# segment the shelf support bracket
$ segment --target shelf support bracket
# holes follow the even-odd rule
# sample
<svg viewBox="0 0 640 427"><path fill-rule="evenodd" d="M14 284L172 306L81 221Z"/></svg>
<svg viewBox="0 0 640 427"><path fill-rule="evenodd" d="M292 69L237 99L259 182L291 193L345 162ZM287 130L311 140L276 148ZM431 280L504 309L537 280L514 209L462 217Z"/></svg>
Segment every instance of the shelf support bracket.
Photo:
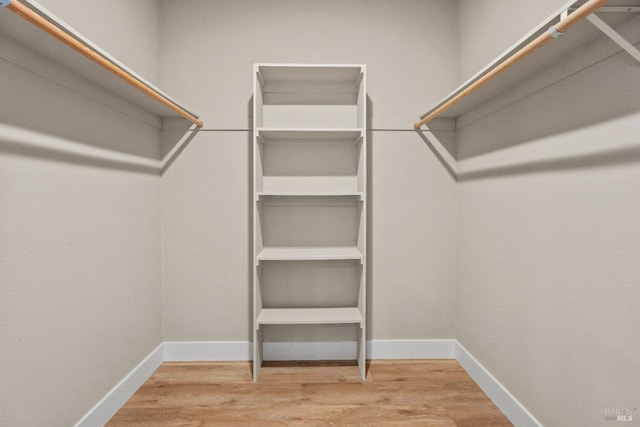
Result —
<svg viewBox="0 0 640 427"><path fill-rule="evenodd" d="M628 41L610 26L606 23L594 13L587 16L587 18L590 22L622 48L630 54L634 58L640 63L640 51L633 44Z"/></svg>

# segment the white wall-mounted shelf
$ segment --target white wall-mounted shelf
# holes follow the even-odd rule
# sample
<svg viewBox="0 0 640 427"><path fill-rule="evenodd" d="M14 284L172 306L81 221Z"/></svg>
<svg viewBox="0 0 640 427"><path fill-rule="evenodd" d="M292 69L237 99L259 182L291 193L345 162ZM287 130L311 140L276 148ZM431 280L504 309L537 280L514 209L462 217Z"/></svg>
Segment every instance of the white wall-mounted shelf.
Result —
<svg viewBox="0 0 640 427"><path fill-rule="evenodd" d="M307 195L312 196L353 195L363 200L363 174L364 166L361 146L364 139L364 128L258 128L256 132L257 152L257 201L265 195Z"/></svg>
<svg viewBox="0 0 640 427"><path fill-rule="evenodd" d="M40 57L45 58L52 63L62 67L73 74L159 118L181 118L185 117L171 108L117 76L110 71L65 44L33 24L15 14L6 7L0 7L0 36L5 37L21 47L32 51ZM20 0L21 4L27 7L53 25L82 44L86 49L105 59L116 68L127 74L140 83L144 90L158 94L197 119L198 115L148 81L112 56L107 52L35 1L31 0ZM12 61L14 58L4 58Z"/></svg>
<svg viewBox="0 0 640 427"><path fill-rule="evenodd" d="M574 52L603 37L603 33L593 24L585 20L579 22L559 37L553 40L504 71L500 75L489 81L441 113L436 117L456 119L477 108L491 99L503 93L528 83L537 74L562 62ZM459 95L540 35L547 32L551 26L557 24L561 17L567 10L572 11L584 3L583 0L573 0L565 3L555 12L535 27L519 40L423 114L421 118L426 117ZM615 26L638 16L638 8L624 8L615 6L626 6L631 3L627 0L613 0L607 3L608 11L617 13L603 13L599 16L605 19L610 26ZM611 42L611 48L597 52L600 58L592 61L597 61L620 51L620 47ZM580 69L557 71L557 79L561 79ZM630 42L637 43L638 39ZM583 67L590 65L584 63ZM637 1L632 2L637 5Z"/></svg>

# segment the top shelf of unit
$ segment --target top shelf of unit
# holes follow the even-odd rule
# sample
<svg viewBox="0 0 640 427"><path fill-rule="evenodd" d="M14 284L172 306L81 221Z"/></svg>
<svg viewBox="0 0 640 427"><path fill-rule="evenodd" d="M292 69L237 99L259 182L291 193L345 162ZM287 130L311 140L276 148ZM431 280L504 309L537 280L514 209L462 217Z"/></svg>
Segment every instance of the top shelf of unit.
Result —
<svg viewBox="0 0 640 427"><path fill-rule="evenodd" d="M496 96L527 83L538 73L556 66L566 66L567 58L573 53L584 49L596 40L604 36L596 27L585 19L569 29L564 35L551 41L479 88L468 96L464 98L438 116L442 118L457 118L475 109ZM455 89L421 116L425 117L456 96L503 62L559 21L562 13L567 10L573 10L586 2L583 0L565 2L561 7L479 71ZM616 27L627 20L637 18L638 13L599 13L598 16L607 22L611 27ZM606 7L638 5L638 0L611 0ZM616 53L621 49L611 41L607 49L601 49L597 53L603 57ZM639 40L631 40L633 44Z"/></svg>
<svg viewBox="0 0 640 427"><path fill-rule="evenodd" d="M257 71L260 76L261 82L265 84L284 83L339 83L356 87L360 82L365 65L327 65L305 64L256 64Z"/></svg>
<svg viewBox="0 0 640 427"><path fill-rule="evenodd" d="M89 82L96 86L109 92L158 117L179 118L180 114L128 83L47 33L4 7L0 7L0 37L12 44L25 48ZM196 118L197 114L190 111L182 104L162 91L105 51L79 32L33 0L21 0L21 2L51 23L80 42L89 50L104 58L140 82L149 90L157 93L169 100Z"/></svg>
<svg viewBox="0 0 640 427"><path fill-rule="evenodd" d="M264 104L277 105L302 105L306 104L353 105L358 104L358 97L365 67L364 65L322 65L300 64L255 64L255 69L263 99Z"/></svg>

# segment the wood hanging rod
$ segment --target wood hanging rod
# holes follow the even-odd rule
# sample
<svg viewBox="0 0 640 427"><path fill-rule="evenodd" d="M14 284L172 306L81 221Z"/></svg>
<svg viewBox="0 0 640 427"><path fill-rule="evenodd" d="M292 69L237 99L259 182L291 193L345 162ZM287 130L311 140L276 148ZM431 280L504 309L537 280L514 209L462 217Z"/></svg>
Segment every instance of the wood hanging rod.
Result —
<svg viewBox="0 0 640 427"><path fill-rule="evenodd" d="M0 4L49 34L133 86L156 100L160 103L166 106L194 124L199 128L203 128L203 122L196 116L189 112L161 93L138 79L128 71L117 64L106 58L92 47L77 39L54 24L18 0L0 0Z"/></svg>
<svg viewBox="0 0 640 427"><path fill-rule="evenodd" d="M435 109L424 116L417 122L413 126L416 130L436 117L469 95L501 73L521 60L551 40L560 36L571 27L588 16L610 0L589 0L573 12L543 33L509 57L448 100Z"/></svg>

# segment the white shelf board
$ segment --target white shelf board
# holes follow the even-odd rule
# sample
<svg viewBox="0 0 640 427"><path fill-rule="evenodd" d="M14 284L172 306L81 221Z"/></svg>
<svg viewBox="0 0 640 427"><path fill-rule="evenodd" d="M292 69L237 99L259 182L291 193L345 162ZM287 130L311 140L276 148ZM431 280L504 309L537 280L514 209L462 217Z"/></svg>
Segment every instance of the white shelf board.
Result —
<svg viewBox="0 0 640 427"><path fill-rule="evenodd" d="M263 308L260 312L257 318L258 325L273 324L290 325L299 324L362 324L362 317L358 307L346 307L344 308L289 308L285 309L267 308Z"/></svg>
<svg viewBox="0 0 640 427"><path fill-rule="evenodd" d="M302 129L290 128L257 128L257 134L261 143L294 143L317 142L330 142L335 141L339 142L348 141L354 143L358 143L365 129L355 128L346 129L342 128L320 128L310 129L306 128Z"/></svg>
<svg viewBox="0 0 640 427"><path fill-rule="evenodd" d="M267 192L257 192L257 201L261 200L265 197L355 197L361 201L364 199L364 192L334 191L269 191Z"/></svg>
<svg viewBox="0 0 640 427"><path fill-rule="evenodd" d="M257 262L264 261L285 261L308 260L363 260L363 255L357 247L342 246L336 247L270 247L268 246L263 248L257 256Z"/></svg>
<svg viewBox="0 0 640 427"><path fill-rule="evenodd" d="M284 82L319 82L342 83L351 83L355 85L360 81L361 74L365 67L364 65L344 64L324 64L320 65L314 64L256 64L260 75L260 79L266 84Z"/></svg>
<svg viewBox="0 0 640 427"><path fill-rule="evenodd" d="M182 118L179 114L129 84L97 64L4 7L0 7L0 37L7 37L19 45L30 50L77 75L135 105L159 117ZM159 89L125 65L35 1L31 0L22 0L22 2L44 16L58 27L85 44L90 46L102 56L116 64L141 82L197 117L198 115L187 108L181 103Z"/></svg>
<svg viewBox="0 0 640 427"><path fill-rule="evenodd" d="M500 94L516 87L532 78L535 74L540 72L566 57L579 48L605 36L592 24L585 20L577 24L560 37L551 41L499 75L441 114L440 118L457 118ZM569 8L583 4L583 0L571 0L562 5L557 11L544 20L487 65L455 89L421 116L424 117L454 97L512 55L521 48L537 37L559 21L560 14ZM608 23L615 26L636 14L623 14L607 13L605 18ZM611 6L629 3L625 0L613 0L606 5Z"/></svg>

